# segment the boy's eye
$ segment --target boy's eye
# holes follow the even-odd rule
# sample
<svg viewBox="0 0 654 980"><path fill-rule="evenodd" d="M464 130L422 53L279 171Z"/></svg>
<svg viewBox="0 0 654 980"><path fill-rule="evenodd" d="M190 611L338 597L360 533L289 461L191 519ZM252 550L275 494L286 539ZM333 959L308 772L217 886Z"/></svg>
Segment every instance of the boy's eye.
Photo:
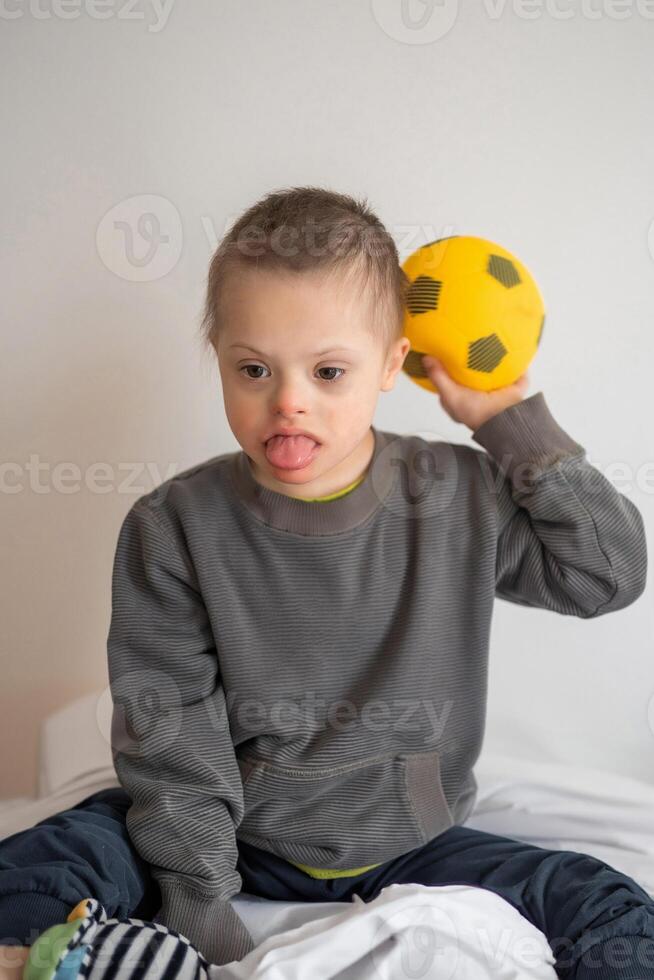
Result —
<svg viewBox="0 0 654 980"><path fill-rule="evenodd" d="M319 371L336 372L340 372L339 376L328 378L321 378L328 383L332 383L339 380L346 372L346 370L338 367L326 367L318 369ZM266 370L261 365L253 364L249 364L243 366L239 371L246 372L251 369L260 370ZM246 375L250 380L259 380L261 376L253 377Z"/></svg>
<svg viewBox="0 0 654 980"><path fill-rule="evenodd" d="M328 382L333 382L338 380L346 373L345 370L337 367L327 367L318 369L322 371L333 372L341 372L337 377L325 378L322 379Z"/></svg>
<svg viewBox="0 0 654 980"><path fill-rule="evenodd" d="M256 370L265 370L259 365L244 365L240 370L241 372L245 372L249 370L250 368L254 368ZM250 380L257 380L252 378L248 375L246 376L250 378Z"/></svg>

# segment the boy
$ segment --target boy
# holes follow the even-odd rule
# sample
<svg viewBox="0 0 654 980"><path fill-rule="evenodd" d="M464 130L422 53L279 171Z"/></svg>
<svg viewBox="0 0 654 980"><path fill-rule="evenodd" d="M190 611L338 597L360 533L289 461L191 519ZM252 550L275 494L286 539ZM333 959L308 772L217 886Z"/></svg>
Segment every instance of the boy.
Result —
<svg viewBox="0 0 654 980"><path fill-rule="evenodd" d="M478 884L500 894L545 933L556 955L559 977L631 979L654 975L654 903L638 884L590 855L546 849L461 827L474 807L477 788L472 769L483 742L489 636L494 596L584 619L622 609L642 595L647 574L642 515L585 458L585 451L552 417L541 392L525 399L526 380L488 394L457 386L441 367L426 365L445 409L485 450L385 432L371 424L379 391L390 391L410 346L401 331L406 283L392 239L366 205L321 188L292 188L269 195L243 215L219 246L210 267L203 331L218 360L227 419L243 451L221 455L182 472L135 502L122 524L116 551L108 651L114 710L112 741L117 776L130 800L125 824L138 861L146 862L162 896L156 920L186 935L213 964L240 959L253 948L251 937L228 900L241 890L283 900L371 900L390 882ZM618 936L628 948L616 959L613 946Z"/></svg>

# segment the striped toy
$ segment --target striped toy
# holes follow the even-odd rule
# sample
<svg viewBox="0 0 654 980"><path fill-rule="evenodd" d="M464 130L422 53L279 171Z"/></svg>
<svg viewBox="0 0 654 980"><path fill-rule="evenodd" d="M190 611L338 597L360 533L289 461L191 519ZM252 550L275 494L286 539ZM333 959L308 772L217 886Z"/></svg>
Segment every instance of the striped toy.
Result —
<svg viewBox="0 0 654 980"><path fill-rule="evenodd" d="M102 905L96 899L86 898L71 911L65 923L53 926L43 932L32 945L22 975L24 980L75 980L85 978L92 980L137 980L142 977L155 977L159 980L209 980L208 962L195 946L185 937L161 924L133 918L123 919L108 919Z"/></svg>

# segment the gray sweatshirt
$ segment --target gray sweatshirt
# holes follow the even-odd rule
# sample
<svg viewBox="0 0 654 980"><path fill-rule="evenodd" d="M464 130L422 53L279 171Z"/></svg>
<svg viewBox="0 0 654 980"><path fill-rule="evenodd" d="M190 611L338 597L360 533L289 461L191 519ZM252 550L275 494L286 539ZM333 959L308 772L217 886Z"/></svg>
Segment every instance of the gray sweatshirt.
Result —
<svg viewBox="0 0 654 980"><path fill-rule="evenodd" d="M586 459L585 449L557 424L540 391L485 422L471 437L486 450L373 428L376 449L364 479L347 494L321 503L294 498L259 485L244 451L224 453L175 475L133 503L120 528L113 570L108 659L113 700L112 751L118 778L133 801L127 815L128 833L162 890L160 921L184 934L214 964L241 959L254 945L229 900L243 885L236 867L240 839L295 863L323 869L352 869L387 862L465 821L474 807L477 787L473 771L484 736L489 640L494 597L586 619L622 609L638 598L646 587L647 555L643 520L637 507Z"/></svg>

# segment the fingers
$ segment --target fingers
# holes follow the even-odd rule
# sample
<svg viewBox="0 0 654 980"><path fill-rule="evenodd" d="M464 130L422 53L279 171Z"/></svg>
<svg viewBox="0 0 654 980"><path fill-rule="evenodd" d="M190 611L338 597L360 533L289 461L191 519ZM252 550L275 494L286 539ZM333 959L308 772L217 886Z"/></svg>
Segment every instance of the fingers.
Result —
<svg viewBox="0 0 654 980"><path fill-rule="evenodd" d="M447 390L449 385L450 395L453 389L457 384L451 377L446 369L436 357L432 355L423 355L422 360L423 366L428 375L434 379L442 390ZM528 372L524 372L512 385L502 387L512 387L517 390L522 394L529 386L530 380ZM492 389L499 392L502 388ZM458 385L459 388L463 386Z"/></svg>
<svg viewBox="0 0 654 980"><path fill-rule="evenodd" d="M438 359L431 355L424 355L422 359L423 365L428 375L433 376L441 385L446 384L450 380L448 375Z"/></svg>

